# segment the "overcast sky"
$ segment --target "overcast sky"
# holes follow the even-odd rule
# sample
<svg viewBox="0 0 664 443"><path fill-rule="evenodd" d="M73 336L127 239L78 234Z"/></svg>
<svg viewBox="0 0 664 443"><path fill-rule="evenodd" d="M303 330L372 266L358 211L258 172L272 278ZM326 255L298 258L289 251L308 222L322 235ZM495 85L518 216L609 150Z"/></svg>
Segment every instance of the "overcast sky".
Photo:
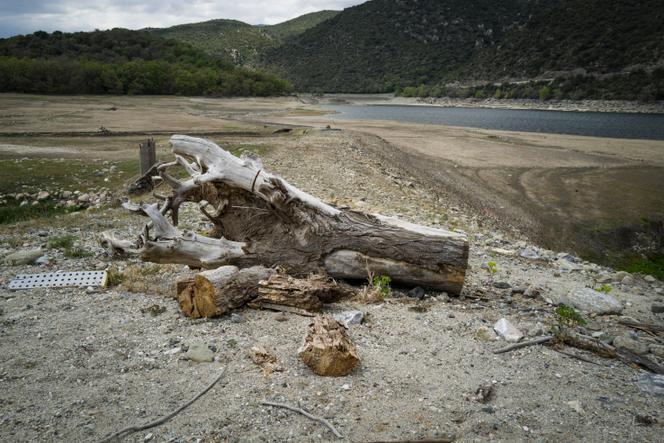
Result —
<svg viewBox="0 0 664 443"><path fill-rule="evenodd" d="M220 18L236 19L253 24L275 24L311 12L327 9L339 10L346 7L362 3L367 0L161 0L0 0L0 37L30 33L40 30L50 32L57 30L66 32L120 27L132 29L138 29L146 27L167 27L177 24L197 22Z"/></svg>

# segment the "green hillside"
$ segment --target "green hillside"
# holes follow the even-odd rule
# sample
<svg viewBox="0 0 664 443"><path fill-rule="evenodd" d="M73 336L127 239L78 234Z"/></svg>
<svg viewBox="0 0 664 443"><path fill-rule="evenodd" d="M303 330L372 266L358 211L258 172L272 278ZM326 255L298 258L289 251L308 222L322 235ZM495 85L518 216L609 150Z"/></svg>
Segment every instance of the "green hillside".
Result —
<svg viewBox="0 0 664 443"><path fill-rule="evenodd" d="M151 28L146 30L155 35L187 43L209 54L223 59L238 65L253 64L259 55L269 48L276 47L288 39L305 31L336 15L339 11L321 11L304 15L276 25L251 25L240 21L220 19L198 23L179 25L168 28Z"/></svg>
<svg viewBox="0 0 664 443"><path fill-rule="evenodd" d="M538 97L541 88L548 87L543 96L579 98L634 98L638 95L653 98L664 98L663 72L664 58L664 2L658 0L470 0L373 0L348 9L276 47L267 50L260 60L264 66L292 81L298 90L334 92L388 92L419 87L417 94L447 94L450 84L506 83L502 88L466 88L466 93L482 96L492 92L499 96L509 89L511 96ZM539 80L528 87L512 86L526 80Z"/></svg>
<svg viewBox="0 0 664 443"><path fill-rule="evenodd" d="M585 70L592 73L603 74L618 72L627 68L650 67L664 63L664 3L660 0L550 0L539 5L530 19L522 26L511 29L497 45L475 52L471 61L463 71L464 76L472 76L476 78L531 78L539 76L550 76L561 71Z"/></svg>
<svg viewBox="0 0 664 443"><path fill-rule="evenodd" d="M199 23L179 25L168 28L147 30L155 35L187 43L209 54L239 65L244 64L253 59L259 52L274 44L271 37L263 29L235 20L217 19Z"/></svg>
<svg viewBox="0 0 664 443"><path fill-rule="evenodd" d="M168 62L223 66L224 63L187 44L173 40L163 39L146 32L117 28L106 31L64 33L57 31L50 34L42 31L27 35L17 36L0 40L0 56L11 56L20 58L59 59L63 60L82 59L106 62L122 62L136 59L145 60L159 60Z"/></svg>
<svg viewBox="0 0 664 443"><path fill-rule="evenodd" d="M290 91L290 84L272 75L234 66L226 61L210 55L186 43L161 38L147 32L122 29L114 29L109 31L67 33L57 32L50 34L40 31L30 35L20 36L0 40L0 92L15 92L61 94L169 94L226 96L237 95L278 95Z"/></svg>
<svg viewBox="0 0 664 443"><path fill-rule="evenodd" d="M362 92L378 92L391 91L401 84L417 84L437 81L445 72L460 68L472 55L476 48L494 45L501 38L505 28L527 20L528 0L522 0L447 0L443 1L393 0L374 0L351 8L292 39L281 46L267 52L262 61L294 81L296 87L309 90L319 88L325 91Z"/></svg>
<svg viewBox="0 0 664 443"><path fill-rule="evenodd" d="M282 42L291 37L296 36L317 25L337 15L341 11L323 10L321 11L315 12L303 15L298 17L275 25L259 25L258 27L262 28L278 41Z"/></svg>

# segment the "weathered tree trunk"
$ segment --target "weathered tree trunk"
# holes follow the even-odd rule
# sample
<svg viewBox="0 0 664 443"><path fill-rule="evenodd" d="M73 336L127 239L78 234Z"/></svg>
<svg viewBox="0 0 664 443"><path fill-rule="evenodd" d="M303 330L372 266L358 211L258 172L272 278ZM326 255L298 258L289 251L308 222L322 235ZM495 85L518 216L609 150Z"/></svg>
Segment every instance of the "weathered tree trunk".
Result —
<svg viewBox="0 0 664 443"><path fill-rule="evenodd" d="M146 143L139 144L139 165L140 175L144 175L148 173L156 163L156 144L153 138L149 138Z"/></svg>
<svg viewBox="0 0 664 443"><path fill-rule="evenodd" d="M151 222L132 249L118 242L112 235L105 235L104 240L110 249L138 252L144 260L160 263L177 263L208 269L230 264L242 268L260 265L271 268L277 265L293 276L304 276L313 273L325 273L333 277L357 279L365 279L369 273L390 275L393 282L430 287L458 294L463 286L468 255L467 238L461 234L416 225L396 219L335 208L294 187L281 178L264 171L260 159L247 157L237 158L210 141L175 134L170 140L177 161L159 166L160 175L174 190L161 205L126 206L150 216ZM192 232L182 232L176 228L179 208L185 202L197 202L201 211L215 226L211 237L204 237ZM181 182L166 171L179 164L192 178ZM173 226L164 216L170 210Z"/></svg>
<svg viewBox="0 0 664 443"><path fill-rule="evenodd" d="M271 275L269 279L259 282L258 292L259 296L250 301L249 306L259 308L265 306L270 308L274 305L294 307L308 311L317 311L321 309L323 304L336 301L346 296L353 295L353 291L341 285L322 276L314 276L304 279L298 279L285 275Z"/></svg>

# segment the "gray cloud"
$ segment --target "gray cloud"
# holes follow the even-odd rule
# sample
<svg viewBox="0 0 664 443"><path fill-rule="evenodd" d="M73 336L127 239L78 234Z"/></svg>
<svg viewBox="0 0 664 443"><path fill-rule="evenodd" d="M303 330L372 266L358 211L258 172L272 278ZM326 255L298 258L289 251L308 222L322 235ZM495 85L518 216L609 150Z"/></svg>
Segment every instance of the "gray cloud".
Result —
<svg viewBox="0 0 664 443"><path fill-rule="evenodd" d="M120 27L132 29L138 29L146 27L165 27L179 24L197 22L221 18L235 19L254 24L275 24L307 13L325 9L341 9L361 3L367 0L204 0L191 0L187 2L180 0L3 0L0 4L0 37L29 33L39 30L50 32L57 30L68 32Z"/></svg>

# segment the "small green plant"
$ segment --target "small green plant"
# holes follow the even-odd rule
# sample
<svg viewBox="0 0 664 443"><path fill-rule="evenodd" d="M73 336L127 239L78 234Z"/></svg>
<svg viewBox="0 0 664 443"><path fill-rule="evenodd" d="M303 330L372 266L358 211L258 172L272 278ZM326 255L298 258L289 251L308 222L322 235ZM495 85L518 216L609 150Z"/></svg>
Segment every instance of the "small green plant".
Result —
<svg viewBox="0 0 664 443"><path fill-rule="evenodd" d="M565 305L560 305L555 309L555 313L557 317L558 324L562 326L573 327L577 325L583 326L587 323L585 319L573 308Z"/></svg>
<svg viewBox="0 0 664 443"><path fill-rule="evenodd" d="M52 239L48 242L48 247L51 249L69 249L73 247L74 243L75 237L71 235L63 235L65 236L56 237Z"/></svg>
<svg viewBox="0 0 664 443"><path fill-rule="evenodd" d="M497 266L495 262L494 261L490 261L485 265L487 265L487 269L490 274L495 274L497 271Z"/></svg>
<svg viewBox="0 0 664 443"><path fill-rule="evenodd" d="M88 251L79 246L75 246L77 247L73 247L65 249L63 253L65 257L70 258L81 258L91 256L92 254Z"/></svg>
<svg viewBox="0 0 664 443"><path fill-rule="evenodd" d="M40 218L46 218L74 211L61 207L57 207L52 203L42 203L35 206L30 205L20 206L16 204L11 204L0 207L0 224L8 224Z"/></svg>
<svg viewBox="0 0 664 443"><path fill-rule="evenodd" d="M619 268L632 273L638 273L650 275L664 282L664 255L654 255L656 256L644 257L633 257L624 261Z"/></svg>
<svg viewBox="0 0 664 443"><path fill-rule="evenodd" d="M227 342L228 347L234 349L237 347L237 342L236 340L231 338Z"/></svg>
<svg viewBox="0 0 664 443"><path fill-rule="evenodd" d="M391 292L390 284L391 282L391 277L384 275L378 275L374 276L371 282L372 286L378 290L383 296L389 296Z"/></svg>
<svg viewBox="0 0 664 443"><path fill-rule="evenodd" d="M107 270L108 281L106 282L111 286L118 286L123 283L126 277L125 276L122 272L118 271L115 267L112 267Z"/></svg>
<svg viewBox="0 0 664 443"><path fill-rule="evenodd" d="M594 288L596 291L608 294L612 291L612 287L610 285L606 284L602 284L601 286Z"/></svg>
<svg viewBox="0 0 664 443"><path fill-rule="evenodd" d="M92 254L80 246L76 245L75 241L75 237L71 235L65 235L63 236L55 237L48 242L48 247L51 249L58 249L62 250L65 257L70 258L79 258L86 257L92 255Z"/></svg>

